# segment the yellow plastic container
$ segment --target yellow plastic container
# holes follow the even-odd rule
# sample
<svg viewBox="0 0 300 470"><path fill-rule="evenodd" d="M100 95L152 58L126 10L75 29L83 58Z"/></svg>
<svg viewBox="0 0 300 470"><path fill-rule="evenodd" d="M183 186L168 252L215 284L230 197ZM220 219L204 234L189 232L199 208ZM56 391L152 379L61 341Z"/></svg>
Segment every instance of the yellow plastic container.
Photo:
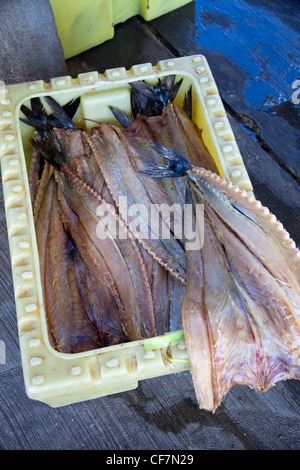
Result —
<svg viewBox="0 0 300 470"><path fill-rule="evenodd" d="M152 82L166 75L173 74L184 79L176 100L181 105L185 93L192 84L193 96L193 119L203 131L203 137L223 176L246 190L251 191L252 187L215 83L206 59L200 55L160 61L155 67L148 63L136 65L127 71L123 67L107 70L102 74L95 72L80 74L75 80L69 76L55 78L49 83L38 81L8 86L3 92L0 101L0 153L2 178L14 287L20 346L26 392L30 398L42 401L54 407L136 388L140 380L190 369L187 354L183 340L167 349L169 361L165 361L165 348L153 346L149 351L149 340L133 342L76 354L59 353L50 346L43 302L37 249L29 189L27 169L32 150L29 140L34 130L19 121L21 104L29 105L31 97L51 95L62 105L72 98L81 97L81 104L74 118L75 123L84 118L114 121L106 105L116 105L126 112L130 112L130 81L143 79ZM168 336L165 336L165 347L168 347Z"/></svg>
<svg viewBox="0 0 300 470"><path fill-rule="evenodd" d="M50 0L51 5L57 28L58 34L62 44L65 58L67 59L100 44L105 41L111 39L114 35L114 26L119 23L123 22L133 16L138 15L142 16L147 22L169 12L192 1L190 0L84 0Z"/></svg>

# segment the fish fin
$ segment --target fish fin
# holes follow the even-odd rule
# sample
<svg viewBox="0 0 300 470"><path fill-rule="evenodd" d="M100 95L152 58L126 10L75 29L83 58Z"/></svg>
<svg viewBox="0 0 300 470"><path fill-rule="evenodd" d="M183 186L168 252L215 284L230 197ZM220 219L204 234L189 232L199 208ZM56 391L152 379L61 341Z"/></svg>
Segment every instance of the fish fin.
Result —
<svg viewBox="0 0 300 470"><path fill-rule="evenodd" d="M29 108L24 104L22 104L21 109L22 113L28 118L26 119L33 119L37 118L39 119L46 118L48 117L45 109L42 103L40 98L36 97L37 98L31 98L30 102L31 104L31 109Z"/></svg>
<svg viewBox="0 0 300 470"><path fill-rule="evenodd" d="M183 109L186 113L190 120L191 118L192 120L192 88L190 85L189 89L185 95L183 103Z"/></svg>
<svg viewBox="0 0 300 470"><path fill-rule="evenodd" d="M73 99L68 102L63 106L62 107L63 109L71 119L75 116L73 115L75 115L80 103L80 97Z"/></svg>
<svg viewBox="0 0 300 470"><path fill-rule="evenodd" d="M129 128L133 121L131 117L132 116L127 115L126 113L122 111L118 108L114 106L108 105L108 107L114 116L117 120L124 128Z"/></svg>
<svg viewBox="0 0 300 470"><path fill-rule="evenodd" d="M134 117L135 118L136 118L138 114L142 114L147 102L147 98L146 98L142 95L140 95L133 87L131 91L131 97L130 95L132 113ZM140 98L142 97L143 99Z"/></svg>
<svg viewBox="0 0 300 470"><path fill-rule="evenodd" d="M39 97L31 98L31 109L27 107L27 106L23 104L20 109L27 119L20 118L21 121L30 126L35 128L42 138L44 136L44 132L46 129L46 122L52 119L47 115L46 111Z"/></svg>
<svg viewBox="0 0 300 470"><path fill-rule="evenodd" d="M23 104L20 108L21 112L25 115L27 119L31 119L33 117L33 113L32 110L30 110L27 106Z"/></svg>
<svg viewBox="0 0 300 470"><path fill-rule="evenodd" d="M38 151L41 156L53 166L60 169L62 165L65 161L65 156L62 150L62 148L58 138L55 132L51 127L47 131L43 140L39 142L33 138L29 139L33 147Z"/></svg>
<svg viewBox="0 0 300 470"><path fill-rule="evenodd" d="M144 171L141 172L145 174L152 177L163 177L161 178L170 177L180 177L185 176L187 171L191 166L190 162L180 155L174 151L156 142L153 141L149 143L150 147L158 153L158 155L169 163L164 167L150 167Z"/></svg>
<svg viewBox="0 0 300 470"><path fill-rule="evenodd" d="M183 81L183 78L178 81L175 83L176 76L174 75L168 75L164 77L162 81L158 83L156 87L154 87L156 94L160 95L161 96L161 100L165 106L166 106L169 101L173 101L175 99L179 89Z"/></svg>
<svg viewBox="0 0 300 470"><path fill-rule="evenodd" d="M45 109L40 98L38 97L33 97L35 98L31 98L31 106L32 112L36 115L42 117L40 116L48 117Z"/></svg>
<svg viewBox="0 0 300 470"><path fill-rule="evenodd" d="M173 85L172 90L170 90L170 100L172 103L176 97L180 87L183 81L183 78L182 78Z"/></svg>
<svg viewBox="0 0 300 470"><path fill-rule="evenodd" d="M184 157L167 147L155 141L149 142L149 146L154 150L165 160L169 162L183 162L189 163Z"/></svg>
<svg viewBox="0 0 300 470"><path fill-rule="evenodd" d="M53 114L57 121L57 127L73 130L77 129L76 125L74 124L72 120L67 113L59 103L50 96L46 96L45 99L48 104L53 112Z"/></svg>
<svg viewBox="0 0 300 470"><path fill-rule="evenodd" d="M143 81L138 81L129 83L132 89L131 98L133 114L135 116L139 113L148 116L148 117L162 114L164 108L169 101L173 101L175 98L181 85L183 79L181 79L175 84L176 75L168 75L161 80L160 78L155 86Z"/></svg>
<svg viewBox="0 0 300 470"><path fill-rule="evenodd" d="M30 126L35 128L40 134L40 131L45 130L47 130L48 126L47 126L46 122L41 121L37 119L32 118L30 119L19 118L22 122ZM44 135L42 132L42 136Z"/></svg>
<svg viewBox="0 0 300 470"><path fill-rule="evenodd" d="M179 175L173 170L169 169L165 167L155 167L157 168L150 167L150 168L143 170L142 170L139 172L153 178L166 178L170 177L172 178L181 176L183 175Z"/></svg>
<svg viewBox="0 0 300 470"><path fill-rule="evenodd" d="M72 100L63 107L61 107L52 97L48 96L45 98L54 113L49 115L48 115L40 99L41 98L31 98L31 109L24 105L22 105L20 109L27 119L19 117L21 121L30 126L35 128L42 138L45 136L45 132L54 127L75 130L77 129L71 118L75 113L79 105L80 97L76 100Z"/></svg>
<svg viewBox="0 0 300 470"><path fill-rule="evenodd" d="M155 99L156 97L154 93L154 89L151 85L144 81L140 80L139 81L131 82L129 84L133 90L144 95L148 97L148 98Z"/></svg>
<svg viewBox="0 0 300 470"><path fill-rule="evenodd" d="M35 98L31 98L31 109L27 107L27 106L23 104L20 108L22 112L26 117L29 120L33 119L37 119L41 120L43 117L47 117L47 114L44 107L39 97Z"/></svg>
<svg viewBox="0 0 300 470"><path fill-rule="evenodd" d="M131 105L133 116L135 117L140 114L150 117L155 115L159 115L162 113L163 105L159 97L155 92L155 87L151 85L144 81L137 81L129 83L132 89L131 92Z"/></svg>

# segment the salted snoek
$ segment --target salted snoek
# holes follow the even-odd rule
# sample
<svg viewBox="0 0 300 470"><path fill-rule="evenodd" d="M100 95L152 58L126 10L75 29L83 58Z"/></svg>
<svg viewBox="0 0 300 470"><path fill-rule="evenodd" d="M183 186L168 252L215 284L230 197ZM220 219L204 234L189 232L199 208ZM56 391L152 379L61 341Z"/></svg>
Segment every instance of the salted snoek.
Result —
<svg viewBox="0 0 300 470"><path fill-rule="evenodd" d="M165 169L146 169L144 173L152 177L176 177L185 175L188 183L187 204L192 204L194 211L193 222L198 232L202 234L204 243L201 249L186 250L187 262L187 276L186 289L182 307L182 322L196 395L200 407L214 412L232 386L240 384L247 385L256 390L265 391L279 381L291 378L300 379L300 288L299 284L300 252L282 225L270 211L251 195L217 175L203 168L197 168L180 155L156 143L157 152L168 162ZM204 205L204 217L200 224L195 217L196 204Z"/></svg>

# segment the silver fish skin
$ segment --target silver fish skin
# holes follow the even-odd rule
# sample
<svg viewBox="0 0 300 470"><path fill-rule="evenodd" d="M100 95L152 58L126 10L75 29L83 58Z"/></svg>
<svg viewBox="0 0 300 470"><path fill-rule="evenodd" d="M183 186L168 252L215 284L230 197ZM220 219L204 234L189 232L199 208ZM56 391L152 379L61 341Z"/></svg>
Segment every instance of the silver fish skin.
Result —
<svg viewBox="0 0 300 470"><path fill-rule="evenodd" d="M187 251L187 281L182 310L183 327L197 399L200 407L214 412L232 386L242 384L261 391L267 390L280 380L300 378L300 288L299 284L300 262L300 253L295 244L273 214L252 196L215 174L203 169L191 167L187 172L192 204L204 204L204 243L202 249ZM196 222L197 230L203 230L200 226Z"/></svg>

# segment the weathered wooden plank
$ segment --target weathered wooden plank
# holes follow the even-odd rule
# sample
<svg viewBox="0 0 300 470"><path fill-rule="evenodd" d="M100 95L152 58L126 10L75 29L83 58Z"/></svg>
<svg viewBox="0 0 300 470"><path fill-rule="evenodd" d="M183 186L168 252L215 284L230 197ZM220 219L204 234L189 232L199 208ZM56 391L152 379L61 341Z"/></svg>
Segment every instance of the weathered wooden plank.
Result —
<svg viewBox="0 0 300 470"><path fill-rule="evenodd" d="M25 393L19 351L12 284L10 274L10 265L3 203L1 198L0 209L0 338L5 340L8 352L6 364L0 364L0 449L52 449L157 450L250 450L256 449L277 450L299 449L299 410L300 382L293 380L283 382L265 393L260 393L245 387L233 387L214 414L198 410L191 378L189 372L142 381L136 390L101 398L56 409L29 399ZM247 115L254 119L250 111L264 113L260 129L261 134L274 123L274 116L245 104L243 91L246 85L255 85L255 79L219 49L212 50L206 45L205 50L212 59L211 65L223 98L230 106L235 117L229 116L232 127L254 187L256 196L276 214L299 244L299 188L295 179L277 163L235 118L240 118L239 113L247 111ZM192 33L189 28L196 34L200 31L198 24L193 23L195 10L192 4L148 25L136 18L116 28L115 36L113 40L68 61L69 72L75 76L83 71L100 70L121 66L128 68L137 63L150 62L154 64L173 55L201 52L198 41L191 42ZM219 28L219 37L226 41L232 25L218 24L209 25L210 18L207 12L205 17L207 33L213 34L212 28ZM287 27L293 29L298 20L285 7L281 12L281 19ZM224 1L207 3L207 9L224 5ZM248 54L247 48L240 48L240 62L243 54ZM255 0L251 0L252 7L261 8ZM249 0L239 2L251 8ZM279 2L272 8L277 10L283 2ZM289 126L296 128L291 116ZM206 2L199 2L197 8L201 7ZM269 2L259 2L263 6ZM184 47L178 49L180 42Z"/></svg>
<svg viewBox="0 0 300 470"><path fill-rule="evenodd" d="M265 142L293 174L299 176L300 168L299 131L300 127L299 106L296 101L300 75L299 60L300 47L299 42L300 12L296 2L282 0L275 2L248 0L201 0L189 4L182 8L155 20L151 24L170 46L176 55L186 55L200 53L206 55L223 99L238 113L249 117Z"/></svg>
<svg viewBox="0 0 300 470"><path fill-rule="evenodd" d="M0 185L0 339L1 343L0 347L5 349L4 354L3 363L0 362L0 374L7 369L18 366L20 362L20 357L18 337L18 331L15 306L11 267L10 256L5 215L3 196L2 185Z"/></svg>
<svg viewBox="0 0 300 470"><path fill-rule="evenodd" d="M244 127L228 114L229 120L238 145L254 189L255 197L272 211L285 227L298 246L300 245L300 236L299 232L300 222L300 187L295 179L281 168L277 162L250 136Z"/></svg>
<svg viewBox="0 0 300 470"><path fill-rule="evenodd" d="M21 368L16 368L1 374L0 389L0 449L13 450L31 449L36 450L154 450L158 451L169 450L291 450L299 448L299 386L294 380L279 384L265 393L256 392L246 387L236 387L230 391L226 399L214 414L198 410L189 372L143 381L136 390L55 409L37 401L29 400L24 394Z"/></svg>
<svg viewBox="0 0 300 470"><path fill-rule="evenodd" d="M62 47L57 32L54 18L51 7L48 0L16 0L12 2L8 0L2 0L0 3L0 15L1 19L0 28L0 41L1 45L0 64L0 79L7 84L18 83L36 80L50 81L52 77L65 75L67 71Z"/></svg>

